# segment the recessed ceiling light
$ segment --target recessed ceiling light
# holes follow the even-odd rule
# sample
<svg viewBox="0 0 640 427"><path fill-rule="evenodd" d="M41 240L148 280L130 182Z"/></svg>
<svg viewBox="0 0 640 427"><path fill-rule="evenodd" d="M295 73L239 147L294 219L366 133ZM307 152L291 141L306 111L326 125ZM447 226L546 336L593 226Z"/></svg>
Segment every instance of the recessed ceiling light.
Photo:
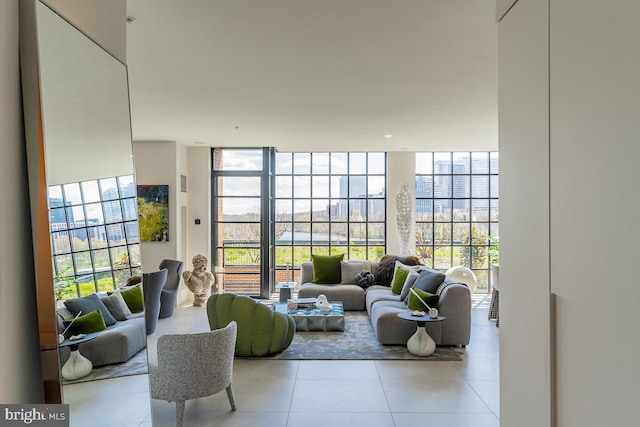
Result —
<svg viewBox="0 0 640 427"><path fill-rule="evenodd" d="M202 145L206 144L202 141L195 141L194 144Z"/></svg>
<svg viewBox="0 0 640 427"><path fill-rule="evenodd" d="M392 138L394 136L391 134L385 134L384 137L388 139Z"/></svg>

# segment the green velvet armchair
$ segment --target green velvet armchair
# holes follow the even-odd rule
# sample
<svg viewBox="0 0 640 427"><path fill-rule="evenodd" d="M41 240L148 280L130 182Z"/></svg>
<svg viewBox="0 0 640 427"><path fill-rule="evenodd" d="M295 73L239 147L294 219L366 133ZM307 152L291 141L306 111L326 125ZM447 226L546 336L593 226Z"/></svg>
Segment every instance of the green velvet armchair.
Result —
<svg viewBox="0 0 640 427"><path fill-rule="evenodd" d="M214 294L207 300L207 314L210 327L213 330L224 328L232 321L237 322L237 336L235 352L236 356L267 356L281 352L290 345L296 329L295 322L292 317L274 311L269 307L247 296L236 295L231 293Z"/></svg>

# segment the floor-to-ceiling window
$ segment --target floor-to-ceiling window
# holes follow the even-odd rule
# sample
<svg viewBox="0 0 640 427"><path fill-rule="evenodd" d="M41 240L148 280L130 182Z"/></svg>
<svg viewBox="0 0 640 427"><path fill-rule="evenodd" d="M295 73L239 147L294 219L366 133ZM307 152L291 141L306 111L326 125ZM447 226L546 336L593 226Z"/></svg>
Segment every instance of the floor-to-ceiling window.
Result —
<svg viewBox="0 0 640 427"><path fill-rule="evenodd" d="M277 280L296 280L300 264L311 259L311 254L345 254L345 259L379 260L385 254L386 236L386 153L341 152L337 153L297 153L275 153L275 267Z"/></svg>
<svg viewBox="0 0 640 427"><path fill-rule="evenodd" d="M489 290L489 264L493 259L492 245L499 235L498 167L499 157L497 152L416 152L416 253L423 263L436 269L445 270L452 266L463 265L472 269L478 278L479 285L478 290Z"/></svg>

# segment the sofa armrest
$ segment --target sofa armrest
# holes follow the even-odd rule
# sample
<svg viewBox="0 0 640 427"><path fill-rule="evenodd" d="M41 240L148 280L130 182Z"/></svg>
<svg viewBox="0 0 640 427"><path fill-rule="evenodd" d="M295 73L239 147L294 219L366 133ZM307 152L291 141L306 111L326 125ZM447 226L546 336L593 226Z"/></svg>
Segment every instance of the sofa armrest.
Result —
<svg viewBox="0 0 640 427"><path fill-rule="evenodd" d="M313 263L311 262L303 262L301 265L300 280L300 284L309 283L313 282Z"/></svg>
<svg viewBox="0 0 640 427"><path fill-rule="evenodd" d="M465 284L453 283L445 287L440 293L438 305L438 312L447 319L442 324L442 337L448 338L440 344L446 345L457 344L465 345L469 344L471 324L471 294L469 289Z"/></svg>

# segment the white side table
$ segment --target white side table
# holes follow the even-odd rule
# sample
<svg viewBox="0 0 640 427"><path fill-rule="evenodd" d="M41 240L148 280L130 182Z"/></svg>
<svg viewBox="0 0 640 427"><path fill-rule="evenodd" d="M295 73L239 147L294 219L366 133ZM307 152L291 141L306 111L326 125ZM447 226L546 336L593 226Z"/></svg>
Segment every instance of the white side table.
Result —
<svg viewBox="0 0 640 427"><path fill-rule="evenodd" d="M416 316L412 315L411 311L405 311L398 313L398 317L399 317L405 320L414 321L418 323L416 333L407 341L407 350L411 353L418 356L428 356L434 353L436 348L436 342L427 334L425 327L427 322L435 322L442 321L446 318L443 316L439 316L435 318L431 318L427 315L421 316Z"/></svg>
<svg viewBox="0 0 640 427"><path fill-rule="evenodd" d="M79 344L90 341L98 336L97 332L96 333L88 334L84 337L76 340L65 339L60 345L60 347L69 347L71 351L70 357L63 366L61 372L64 379L69 380L75 380L86 376L91 373L93 366L90 360L89 360L80 353L79 348Z"/></svg>

